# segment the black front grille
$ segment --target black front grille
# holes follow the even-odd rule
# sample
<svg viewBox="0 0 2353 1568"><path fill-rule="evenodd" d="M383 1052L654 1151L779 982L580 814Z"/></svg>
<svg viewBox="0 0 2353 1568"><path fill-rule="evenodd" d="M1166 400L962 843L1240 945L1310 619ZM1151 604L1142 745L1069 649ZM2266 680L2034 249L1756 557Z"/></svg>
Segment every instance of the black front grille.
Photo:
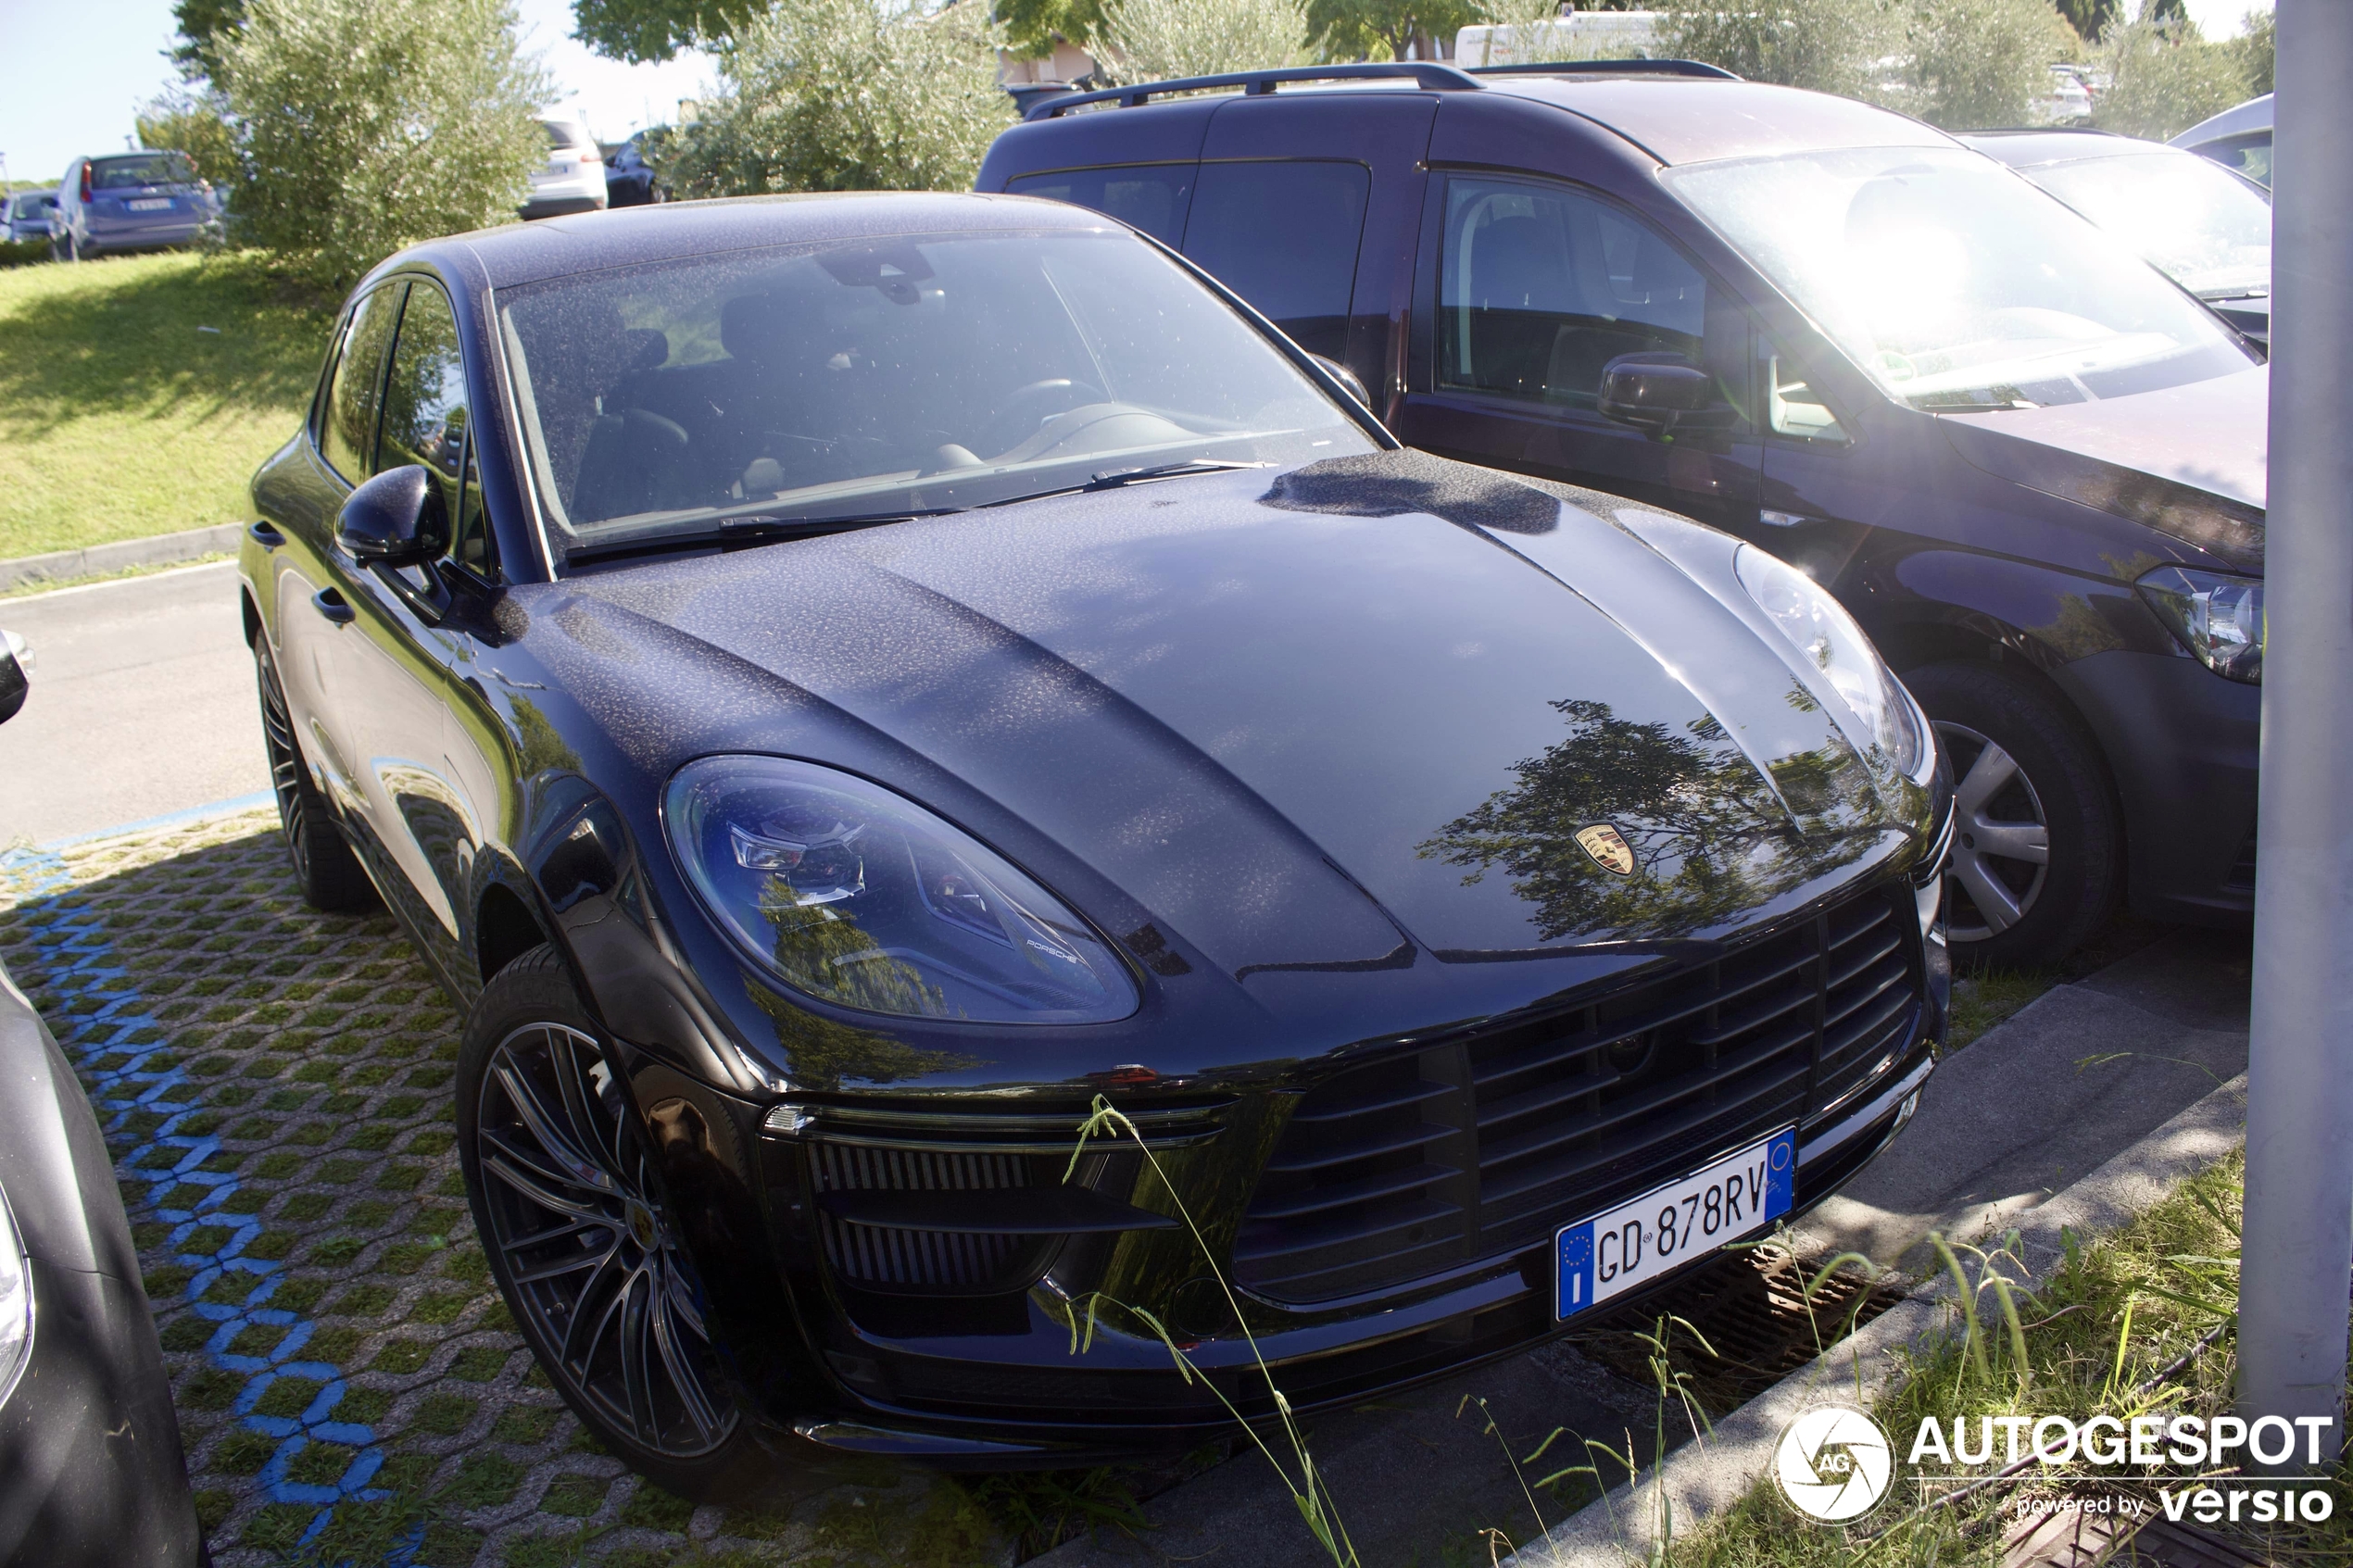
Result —
<svg viewBox="0 0 2353 1568"><path fill-rule="evenodd" d="M1543 1240L1556 1226L1633 1196L1740 1144L1833 1106L1893 1063L1916 1033L1921 986L1912 893L1901 887L1869 894L1714 960L1619 989L1539 1022L1459 1038L1341 1072L1305 1094L1263 1177L1235 1245L1236 1277L1262 1298L1291 1304L1329 1302L1431 1278Z"/></svg>

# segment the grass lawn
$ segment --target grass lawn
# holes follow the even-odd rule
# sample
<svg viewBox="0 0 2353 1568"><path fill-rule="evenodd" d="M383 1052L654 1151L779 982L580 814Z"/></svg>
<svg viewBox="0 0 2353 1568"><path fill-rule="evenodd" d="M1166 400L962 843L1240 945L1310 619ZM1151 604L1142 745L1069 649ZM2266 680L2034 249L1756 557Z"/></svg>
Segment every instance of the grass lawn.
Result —
<svg viewBox="0 0 2353 1568"><path fill-rule="evenodd" d="M289 296L249 257L169 254L0 269L0 559L240 521L250 515L246 486L253 470L299 426L325 346L331 310Z"/></svg>

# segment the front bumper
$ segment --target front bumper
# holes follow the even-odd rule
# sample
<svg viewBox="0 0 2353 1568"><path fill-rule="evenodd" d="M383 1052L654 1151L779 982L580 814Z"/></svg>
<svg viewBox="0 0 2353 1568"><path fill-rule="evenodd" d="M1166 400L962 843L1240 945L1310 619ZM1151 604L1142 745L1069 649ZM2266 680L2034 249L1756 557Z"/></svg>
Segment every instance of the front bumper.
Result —
<svg viewBox="0 0 2353 1568"><path fill-rule="evenodd" d="M2129 899L2133 912L2147 918L2210 924L2234 924L2252 917L2261 688L2219 677L2190 658L2119 651L2093 655L2060 667L2054 675L2090 724L2110 764L2125 822Z"/></svg>
<svg viewBox="0 0 2353 1568"><path fill-rule="evenodd" d="M1754 1139L1763 1122L1800 1125L1796 1213L1831 1196L1902 1126L1944 1033L1949 974L1940 944L1922 938L1909 881L1898 878L1784 922L1715 960L1654 970L1582 1007L1288 1068L1252 1082L1174 1084L1116 1097L1154 1154L1149 1167L1131 1139L1092 1145L1065 1185L1082 1099L874 1094L711 1109L736 1128L761 1212L727 1221L720 1203L680 1190L681 1210L713 1216L695 1245L746 1405L824 1449L895 1454L945 1466L1067 1465L1185 1446L1274 1411L1260 1356L1294 1410L1340 1405L1525 1349L1571 1327L1553 1318L1554 1231ZM1634 1030L1647 1040L1645 1063L1596 1080L1600 1057ZM1119 1303L1145 1308L1177 1338L1202 1380L1180 1378L1156 1332ZM712 1173L732 1160L713 1138L692 1165ZM1277 1170L1327 1172L1324 1189L1274 1177ZM1384 1115L1418 1106L1401 1145ZM639 1095L673 1093L676 1077L654 1073ZM1174 1223L1173 1190L1202 1236ZM1351 1163L1367 1147L1382 1157L1362 1173ZM1406 1068L1402 1099L1382 1074Z"/></svg>
<svg viewBox="0 0 2353 1568"><path fill-rule="evenodd" d="M195 1568L202 1549L165 1372L145 1298L139 1287L99 1273L53 1266L36 1258L31 1264L36 1323L32 1355L14 1393L0 1410L0 1568Z"/></svg>

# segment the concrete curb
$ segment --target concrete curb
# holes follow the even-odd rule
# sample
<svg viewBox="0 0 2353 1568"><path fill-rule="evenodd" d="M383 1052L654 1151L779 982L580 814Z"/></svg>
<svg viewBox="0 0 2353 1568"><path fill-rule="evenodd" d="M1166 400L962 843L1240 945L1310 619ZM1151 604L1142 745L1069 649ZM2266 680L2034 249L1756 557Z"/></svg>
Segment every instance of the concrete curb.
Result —
<svg viewBox="0 0 2353 1568"><path fill-rule="evenodd" d="M1925 1281L1906 1299L1716 1425L1712 1435L1673 1453L1653 1474L1617 1486L1508 1560L1504 1568L1619 1568L1648 1561L1657 1540L1662 1500L1677 1535L1685 1535L1736 1503L1767 1469L1782 1431L1806 1407L1833 1399L1865 1405L1894 1382L1906 1360L1949 1331L1953 1283L1942 1275ZM2064 1256L2066 1239L2119 1228L2152 1207L2183 1180L2221 1160L2243 1140L2246 1077L2242 1074L2219 1087L2044 1204L2014 1218L2029 1279L2040 1282Z"/></svg>
<svg viewBox="0 0 2353 1568"><path fill-rule="evenodd" d="M117 571L131 568L193 560L207 555L235 552L244 531L242 524L230 524L0 561L0 591L34 582L57 582Z"/></svg>

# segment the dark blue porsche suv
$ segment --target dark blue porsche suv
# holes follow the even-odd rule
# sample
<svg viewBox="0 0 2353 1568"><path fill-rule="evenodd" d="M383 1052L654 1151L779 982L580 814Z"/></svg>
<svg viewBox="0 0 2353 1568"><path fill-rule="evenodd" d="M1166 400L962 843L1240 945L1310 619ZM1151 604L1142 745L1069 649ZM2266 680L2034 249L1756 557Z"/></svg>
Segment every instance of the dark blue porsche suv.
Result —
<svg viewBox="0 0 2353 1568"><path fill-rule="evenodd" d="M1946 906L1956 954L1986 964L2051 961L2090 932L2122 894L2140 913L2191 921L2243 919L2253 889L2268 377L2258 351L2221 319L2063 206L1931 127L1852 101L1741 81L1693 62L1607 62L1466 72L1433 64L1257 73L1049 99L995 142L977 186L1074 201L1125 220L1205 267L1308 348L1349 366L1394 434L1430 453L1594 488L1714 523L1805 568L1855 613L1933 719L1961 782Z"/></svg>

